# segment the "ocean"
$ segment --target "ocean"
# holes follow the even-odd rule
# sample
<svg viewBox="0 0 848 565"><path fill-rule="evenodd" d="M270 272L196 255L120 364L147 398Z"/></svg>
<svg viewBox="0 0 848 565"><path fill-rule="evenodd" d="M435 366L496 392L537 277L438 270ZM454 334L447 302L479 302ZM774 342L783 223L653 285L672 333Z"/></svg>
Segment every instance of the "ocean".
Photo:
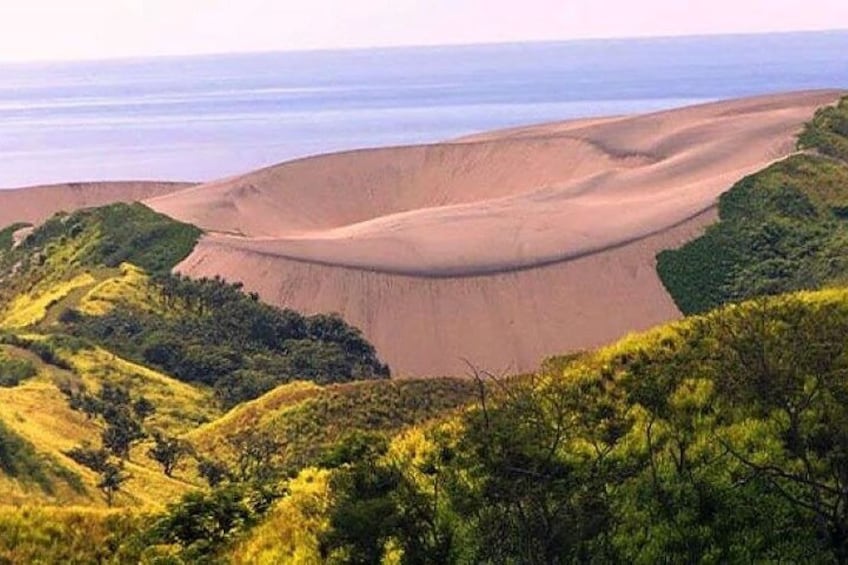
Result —
<svg viewBox="0 0 848 565"><path fill-rule="evenodd" d="M848 31L762 35L585 41L468 46L275 53L53 63L7 64L0 67L0 187L6 188L51 182L130 179L209 180L312 154L367 147L439 141L485 130L570 118L650 111L721 99L781 91L848 86Z"/></svg>

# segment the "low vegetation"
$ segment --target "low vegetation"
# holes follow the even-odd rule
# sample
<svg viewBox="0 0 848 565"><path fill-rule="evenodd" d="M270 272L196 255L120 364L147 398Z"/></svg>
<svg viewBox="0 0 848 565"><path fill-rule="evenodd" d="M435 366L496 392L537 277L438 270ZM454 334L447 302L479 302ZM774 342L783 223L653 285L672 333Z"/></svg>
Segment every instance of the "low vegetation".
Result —
<svg viewBox="0 0 848 565"><path fill-rule="evenodd" d="M813 119L805 128L799 138L799 144L801 148L814 150L831 157L848 161L848 97L844 97L836 106L822 108L817 111Z"/></svg>
<svg viewBox="0 0 848 565"><path fill-rule="evenodd" d="M314 531L316 557L331 562L362 563L387 562L520 563L621 562L845 562L848 557L848 512L842 502L848 494L848 441L844 441L848 418L845 335L848 331L848 295L841 291L754 301L630 339L611 348L566 361L552 362L536 376L508 381L492 381L473 408L446 423L408 432L386 445L372 439L350 438L335 458L328 459L330 495L323 521L318 521ZM295 528L277 535L282 541L294 537ZM267 547L268 539L252 542Z"/></svg>
<svg viewBox="0 0 848 565"><path fill-rule="evenodd" d="M67 310L59 317L66 332L101 344L124 357L168 373L183 381L212 387L220 403L226 408L257 397L277 386L299 378L324 384L364 379L380 379L389 377L389 368L380 362L372 345L356 330L334 315L304 316L291 310L281 310L259 302L257 295L245 295L239 286L216 279L193 280L173 275L164 275L150 281L151 299L160 303L161 308L153 311L127 304L101 315L87 315L75 310Z"/></svg>
<svg viewBox="0 0 848 565"><path fill-rule="evenodd" d="M25 485L29 484L34 485L47 495L55 493L55 481L62 481L78 492L83 488L80 478L51 458L40 454L32 443L23 438L0 421L0 471L8 477L18 480Z"/></svg>
<svg viewBox="0 0 848 565"><path fill-rule="evenodd" d="M362 379L385 379L390 372L359 332L334 315L307 316L261 304L258 297L220 279L194 281L170 274L170 270L190 252L201 233L195 228L172 220L138 204L122 204L58 215L33 231L23 242L0 252L0 393L4 464L0 471L0 492L10 502L83 504L98 507L131 505L156 510L187 493L201 490L207 482L232 484L236 462L206 459L184 435L218 417L222 411L295 379L324 384Z"/></svg>
<svg viewBox="0 0 848 565"><path fill-rule="evenodd" d="M238 407L218 420L200 428L188 436L194 445L208 457L221 461L235 461L238 455L235 451L240 446L239 435L246 430L252 430L254 441L260 434L279 447L273 462L285 471L290 472L315 464L344 436L353 430L366 430L387 436L451 411L468 403L473 399L477 389L473 382L457 379L431 379L425 380L376 381L352 383L322 387L299 382L280 387L258 399Z"/></svg>
<svg viewBox="0 0 848 565"><path fill-rule="evenodd" d="M0 230L0 254L7 252L13 248L15 242L14 239L14 234L20 230L29 227L31 224L21 222L15 223Z"/></svg>
<svg viewBox="0 0 848 565"><path fill-rule="evenodd" d="M0 387L13 387L19 385L22 381L36 376L37 370L32 362L26 359L13 357L0 348Z"/></svg>
<svg viewBox="0 0 848 565"><path fill-rule="evenodd" d="M130 263L152 273L169 271L192 251L202 232L196 227L176 221L154 211L139 203L127 204L120 203L102 207L86 209L65 215L58 214L37 228L11 255L21 256L32 255L35 251L51 253L51 246L59 245L72 248L74 252L72 259L77 266L96 267L100 266L117 267L123 263Z"/></svg>

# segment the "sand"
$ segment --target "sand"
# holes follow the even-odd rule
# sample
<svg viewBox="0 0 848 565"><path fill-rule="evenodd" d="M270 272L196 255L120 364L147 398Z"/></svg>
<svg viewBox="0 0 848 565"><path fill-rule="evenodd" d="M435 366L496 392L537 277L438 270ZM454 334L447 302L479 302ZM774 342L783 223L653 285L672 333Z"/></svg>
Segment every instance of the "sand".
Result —
<svg viewBox="0 0 848 565"><path fill-rule="evenodd" d="M837 101L839 91L814 91L736 100L638 116L573 121L493 132L438 144L357 151L308 158L148 200L155 209L203 227L210 232L179 269L192 276L219 275L242 282L269 302L309 312L334 311L359 326L398 375L463 374L466 360L492 371L523 371L535 368L545 356L601 345L622 336L681 316L656 276L655 254L697 236L715 217L716 198L739 179L794 151L795 134L817 107Z"/></svg>
<svg viewBox="0 0 848 565"><path fill-rule="evenodd" d="M643 115L581 120L491 132L436 144L345 152L297 160L244 175L175 191L167 189L144 200L154 209L204 228L208 234L178 269L194 277L217 275L242 282L269 302L307 312L336 311L363 330L398 376L465 374L465 360L493 372L535 369L545 356L592 347L681 316L655 274L655 254L694 238L714 219L717 197L739 179L793 152L796 133L817 107L837 101L840 91L812 91L721 102Z"/></svg>
<svg viewBox="0 0 848 565"><path fill-rule="evenodd" d="M133 202L187 188L193 185L186 183L152 182L91 182L89 183L73 183L0 190L0 229L13 223L20 222L39 224L60 211L70 212L82 208L107 205L118 202Z"/></svg>

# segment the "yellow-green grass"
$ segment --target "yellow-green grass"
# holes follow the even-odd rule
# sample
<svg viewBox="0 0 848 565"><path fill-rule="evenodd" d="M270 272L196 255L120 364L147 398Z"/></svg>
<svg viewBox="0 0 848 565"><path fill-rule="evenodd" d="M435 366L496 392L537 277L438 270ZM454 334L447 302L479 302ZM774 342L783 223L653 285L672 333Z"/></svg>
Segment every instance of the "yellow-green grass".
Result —
<svg viewBox="0 0 848 565"><path fill-rule="evenodd" d="M156 411L147 422L151 428L162 430L169 435L180 435L220 416L212 392L208 389L187 384L144 366L131 362L98 347L73 352L65 350L61 351L63 358L67 360L88 390L96 391L106 382L127 388L134 397L144 396L156 406Z"/></svg>
<svg viewBox="0 0 848 565"><path fill-rule="evenodd" d="M227 555L231 562L256 564L321 562L317 538L328 529L329 512L327 485L332 472L306 468L290 485L291 495L277 503L262 523L240 540ZM798 300L811 309L848 303L848 289L836 288L819 291L808 291L731 305L701 316L692 317L655 328L646 332L631 334L614 344L595 351L551 359L533 382L541 388L560 380L597 379L598 372L618 365L623 357L635 358L641 351L650 357L661 351L668 351L672 357L687 337L686 333L704 319L727 319L731 324L735 313L764 307L773 308ZM422 473L437 446L432 437L437 433L441 441L457 441L463 434L461 418L450 414L445 419L412 425L393 437L384 459L395 462L404 473L415 481L421 491L432 496L432 478ZM282 387L265 398L258 400L253 408L237 409L217 423L197 432L201 434L214 429L218 435L229 433L225 428L250 425L271 426L276 418L290 418L301 405L322 396L313 389L288 390ZM685 413L688 407L697 415L710 400L713 383L708 378L684 378L677 389L670 393L667 404L678 413ZM626 415L634 419L632 430L619 440L618 449L639 458L649 449L644 430L648 429L649 416L644 407L635 404ZM775 435L774 423L752 419L725 428L725 438L734 441L764 441ZM581 436L563 441L564 456L577 459L591 455L597 447ZM714 458L717 452L714 438L705 433L688 447L693 460ZM650 419L655 443L672 431L670 424ZM263 409L269 407L278 412L274 417ZM615 387L613 374L609 387ZM298 395L304 396L299 400L290 400Z"/></svg>
<svg viewBox="0 0 848 565"><path fill-rule="evenodd" d="M126 305L167 316L177 315L181 312L172 309L165 309L157 298L155 292L150 283L150 277L143 269L125 261L109 278L105 278L81 297L77 304L73 306L83 314L94 316L101 316L107 314L120 305Z"/></svg>
<svg viewBox="0 0 848 565"><path fill-rule="evenodd" d="M123 543L149 521L149 517L144 514L118 510L97 509L88 507L0 507L0 563L21 564L38 563L42 564L85 565L92 563L120 563L123 557L130 559L136 556L114 555L114 548Z"/></svg>
<svg viewBox="0 0 848 565"><path fill-rule="evenodd" d="M710 318L719 318L736 309L750 309L763 302L771 304L780 304L790 300L799 300L809 307L813 307L844 303L848 303L848 288L834 287L821 290L800 291L773 297L766 297L727 305L707 313L694 316L689 316L681 320L662 325L643 332L629 334L617 342L597 350L584 359L593 359L596 363L609 364L621 355L660 347L665 343L682 341L681 333L692 326L700 320Z"/></svg>
<svg viewBox="0 0 848 565"><path fill-rule="evenodd" d="M66 455L67 450L84 445L99 446L103 423L71 409L68 400L58 387L58 383L79 381L79 376L44 363L29 352L5 346L6 354L19 355L32 361L39 368L36 376L15 387L0 389L0 421L36 448L38 452L79 476L86 492L78 492L57 480L53 495L40 491L37 486L0 475L0 504L73 504L103 506L105 501L96 487L99 477L91 470L78 464ZM106 378L122 382L129 378L150 394L150 399L164 410L151 418L152 424L168 430L188 427L190 422L172 415L181 406L189 410L186 418L195 417L209 409L210 404L204 394L176 381L117 358L102 351L82 351L72 356L72 360L84 367L82 380L95 389L100 387ZM149 440L135 446L124 470L131 476L115 499L116 505L159 508L198 486L196 471L189 466L179 469L173 478L166 477L160 466L145 455L151 444ZM114 370L104 372L100 362L109 362Z"/></svg>
<svg viewBox="0 0 848 565"><path fill-rule="evenodd" d="M118 275L104 280L89 290L80 300L77 307L81 313L95 316L107 314L118 304L129 302L136 304L144 304L148 302L148 277L143 270L128 263L124 263L120 266Z"/></svg>
<svg viewBox="0 0 848 565"><path fill-rule="evenodd" d="M450 379L429 379L421 380L367 381L321 386L310 383L296 382L278 387L260 398L237 407L220 419L186 435L199 451L221 460L229 460L234 455L228 439L246 430L262 431L273 436L285 446L283 459L285 463L298 467L314 464L328 447L347 434L356 430L366 430L385 433L390 435L410 426L445 414L469 402L474 398L476 386L468 380Z"/></svg>
<svg viewBox="0 0 848 565"><path fill-rule="evenodd" d="M11 329L29 327L41 322L47 315L49 309L57 304L75 290L95 285L97 281L90 273L86 272L73 277L69 280L50 285L46 288L39 289L17 295L8 305L2 315L1 327Z"/></svg>
<svg viewBox="0 0 848 565"><path fill-rule="evenodd" d="M329 521L327 515L331 495L329 485L330 471L306 467L297 477L289 482L288 487L289 495L277 503L263 522L238 543L234 547L228 556L228 561L232 563L264 565L274 565L280 563L299 565L309 565L322 562L318 536L329 528Z"/></svg>
<svg viewBox="0 0 848 565"><path fill-rule="evenodd" d="M118 269L99 269L87 270L67 280L43 280L35 283L32 290L17 295L4 309L0 319L0 327L11 329L30 327L37 325L48 326L56 322L62 311L73 307L84 314L98 316L107 314L119 304L128 305L150 311L159 311L161 308L149 284L149 276L140 268L125 262Z"/></svg>
<svg viewBox="0 0 848 565"><path fill-rule="evenodd" d="M308 381L296 381L278 387L256 399L242 404L234 408L216 420L189 433L188 437L198 444L208 447L222 437L249 428L260 428L270 419L275 418L281 411L296 405L302 401L316 396L321 393L324 387Z"/></svg>

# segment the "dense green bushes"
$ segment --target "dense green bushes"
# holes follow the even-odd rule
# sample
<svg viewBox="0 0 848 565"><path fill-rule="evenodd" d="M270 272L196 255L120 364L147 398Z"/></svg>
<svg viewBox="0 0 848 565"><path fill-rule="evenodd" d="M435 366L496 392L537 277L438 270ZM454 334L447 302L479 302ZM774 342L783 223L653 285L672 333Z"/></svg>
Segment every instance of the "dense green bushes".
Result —
<svg viewBox="0 0 848 565"><path fill-rule="evenodd" d="M380 362L372 345L363 338L360 332L335 315L303 316L293 310L283 310L261 303L256 295L244 295L239 284L229 284L219 279L202 279L197 281L174 275L163 275L154 280L152 288L164 311L176 313L171 316L125 304L101 316L88 316L77 313L61 315L68 333L94 341L126 357L157 368L181 380L212 386L225 408L255 397L279 385L296 379L313 381L321 384L389 377L388 367Z"/></svg>
<svg viewBox="0 0 848 565"><path fill-rule="evenodd" d="M657 269L661 279L681 310L687 314L705 311L727 302L763 295L772 295L803 289L813 289L848 281L848 224L844 215L848 207L848 166L822 157L796 155L742 180L719 199L719 222L709 227L704 235L679 249L659 253Z"/></svg>
<svg viewBox="0 0 848 565"><path fill-rule="evenodd" d="M30 226L31 224L21 222L15 223L0 230L0 254L10 250L14 244L14 234L19 230Z"/></svg>
<svg viewBox="0 0 848 565"><path fill-rule="evenodd" d="M138 563L144 547L127 543L145 522L145 517L124 512L108 512L92 509L26 508L8 507L0 509L0 563L19 564L47 564L86 565L97 563Z"/></svg>
<svg viewBox="0 0 848 565"><path fill-rule="evenodd" d="M799 147L818 151L819 155L795 155L739 182L719 199L719 222L709 227L704 235L676 250L664 251L658 255L657 272L680 309L686 314L703 312L730 301L736 301L761 295L773 295L803 289L812 289L848 282L848 135L848 96L836 106L820 109L799 137Z"/></svg>
<svg viewBox="0 0 848 565"><path fill-rule="evenodd" d="M118 293L96 308L73 307L78 297L69 298L64 308L56 307L55 323L50 331L102 346L143 365L154 367L183 381L213 387L221 404L228 408L297 378L323 384L389 377L389 368L380 362L372 345L354 328L335 315L304 316L289 309L283 310L261 303L257 294L245 294L240 284L229 284L219 278L195 280L170 274L170 270L192 250L201 232L195 227L174 221L139 204L118 204L54 216L31 234L24 243L0 259L0 272L5 271L8 283L0 291L11 304L22 292L35 295L34 303L84 271L93 286L104 267L115 267L126 260L154 276L136 275L126 297ZM47 341L31 340L26 345L46 361L70 370ZM46 305L49 310L66 297L67 293Z"/></svg>
<svg viewBox="0 0 848 565"><path fill-rule="evenodd" d="M737 306L598 354L591 354L533 377L493 383L476 407L460 415L460 425L435 426L424 439L407 440L384 455L369 455L355 436L338 460L328 517L330 530L320 535L327 556L350 562L377 562L390 556L404 563L424 563L431 555L450 563L628 563L769 562L846 563L848 555L848 431L848 302L844 293L818 302L788 297Z"/></svg>
<svg viewBox="0 0 848 565"><path fill-rule="evenodd" d="M813 120L807 125L799 138L799 145L806 149L814 149L826 155L843 160L848 160L848 97L841 99L838 105L819 109L816 113Z"/></svg>
<svg viewBox="0 0 848 565"><path fill-rule="evenodd" d="M75 241L81 241L83 253L74 258L81 266L101 266L116 267L123 262L129 262L150 272L167 272L188 255L196 244L202 232L196 227L176 221L154 211L139 203L126 204L120 203L102 207L81 210L68 215L56 215L34 231L18 249L21 254L45 249L50 243Z"/></svg>

